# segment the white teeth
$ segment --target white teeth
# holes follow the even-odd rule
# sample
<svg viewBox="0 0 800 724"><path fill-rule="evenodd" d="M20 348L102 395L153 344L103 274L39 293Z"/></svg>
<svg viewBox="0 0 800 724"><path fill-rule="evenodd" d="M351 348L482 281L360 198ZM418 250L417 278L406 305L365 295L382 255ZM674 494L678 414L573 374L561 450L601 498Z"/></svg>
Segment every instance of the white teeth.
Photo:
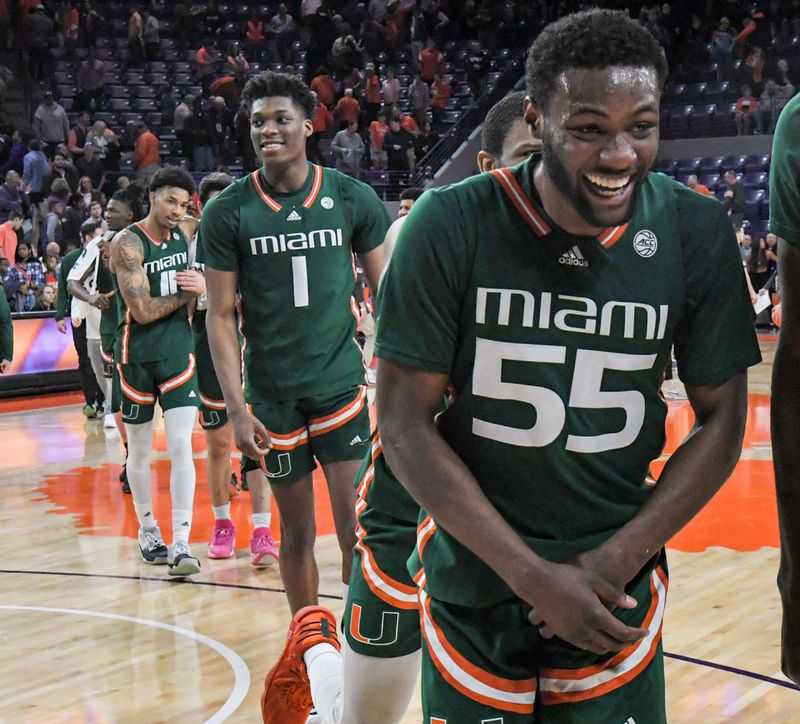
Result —
<svg viewBox="0 0 800 724"><path fill-rule="evenodd" d="M617 190L622 188L628 184L630 180L630 176L622 177L621 178L604 176L596 174L587 174L585 175L590 182L598 186L609 189Z"/></svg>

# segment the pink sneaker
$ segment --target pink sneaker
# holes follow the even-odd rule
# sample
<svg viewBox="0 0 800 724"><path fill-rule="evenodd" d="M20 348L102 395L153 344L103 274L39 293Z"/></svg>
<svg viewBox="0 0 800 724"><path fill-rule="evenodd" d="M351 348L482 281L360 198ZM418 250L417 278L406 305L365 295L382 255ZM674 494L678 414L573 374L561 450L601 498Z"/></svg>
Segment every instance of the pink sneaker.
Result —
<svg viewBox="0 0 800 724"><path fill-rule="evenodd" d="M258 567L266 567L271 565L279 559L278 549L271 535L269 527L259 527L254 530L250 543L251 557L251 565Z"/></svg>
<svg viewBox="0 0 800 724"><path fill-rule="evenodd" d="M223 559L232 557L235 543L235 529L231 520L227 519L220 519L215 521L211 539L208 545L208 557L214 559Z"/></svg>

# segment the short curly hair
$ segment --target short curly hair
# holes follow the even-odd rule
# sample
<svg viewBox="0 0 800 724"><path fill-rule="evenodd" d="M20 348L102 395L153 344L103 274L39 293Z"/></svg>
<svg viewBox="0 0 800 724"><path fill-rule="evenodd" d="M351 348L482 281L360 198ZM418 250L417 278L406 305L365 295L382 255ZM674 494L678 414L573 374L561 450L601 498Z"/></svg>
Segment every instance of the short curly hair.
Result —
<svg viewBox="0 0 800 724"><path fill-rule="evenodd" d="M502 155L506 138L514 122L524 117L523 110L523 105L526 95L525 91L517 91L505 97L496 103L487 113L481 133L481 148L498 160Z"/></svg>
<svg viewBox="0 0 800 724"><path fill-rule="evenodd" d="M526 65L526 86L529 97L539 106L545 109L556 88L560 75L567 69L603 69L612 66L627 66L637 68L654 68L661 89L669 72L664 52L652 34L624 12L602 9L596 9L571 14L563 17L544 28L529 49Z"/></svg>
<svg viewBox="0 0 800 724"><path fill-rule="evenodd" d="M198 192L199 200L204 207L214 193L221 191L234 182L234 180L229 174L221 172L215 172L209 174L202 179L199 185Z"/></svg>
<svg viewBox="0 0 800 724"><path fill-rule="evenodd" d="M242 94L242 105L249 114L252 110L252 103L258 99L278 96L290 98L302 111L306 119L312 119L316 110L317 103L309 88L299 75L266 71L254 76L247 81Z"/></svg>
<svg viewBox="0 0 800 724"><path fill-rule="evenodd" d="M195 186L194 181L190 173L181 167L175 166L166 166L157 170L151 178L148 189L150 193L155 193L160 189L166 187L175 187L183 189L191 196L195 193Z"/></svg>

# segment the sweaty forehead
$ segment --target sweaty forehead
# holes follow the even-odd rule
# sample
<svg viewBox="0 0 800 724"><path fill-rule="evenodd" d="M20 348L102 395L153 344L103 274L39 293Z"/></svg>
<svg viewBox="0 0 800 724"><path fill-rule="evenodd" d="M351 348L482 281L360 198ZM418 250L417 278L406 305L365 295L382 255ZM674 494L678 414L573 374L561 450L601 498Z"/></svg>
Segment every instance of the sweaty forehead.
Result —
<svg viewBox="0 0 800 724"><path fill-rule="evenodd" d="M299 108L291 98L282 96L270 96L256 99L252 102L251 109L251 115L268 115L283 111L284 112L298 112Z"/></svg>
<svg viewBox="0 0 800 724"><path fill-rule="evenodd" d="M613 104L621 95L642 102L658 102L659 96L658 81L656 71L649 67L621 66L610 66L602 69L592 69L574 68L563 71L557 78L557 92L553 95L554 99L561 96L572 109L587 105L605 106Z"/></svg>

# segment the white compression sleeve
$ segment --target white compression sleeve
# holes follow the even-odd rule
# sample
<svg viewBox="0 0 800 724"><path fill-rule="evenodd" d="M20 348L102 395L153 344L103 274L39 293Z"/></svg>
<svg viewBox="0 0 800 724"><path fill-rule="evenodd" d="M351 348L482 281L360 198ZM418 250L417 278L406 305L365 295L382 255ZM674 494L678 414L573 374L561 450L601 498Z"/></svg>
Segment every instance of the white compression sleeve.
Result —
<svg viewBox="0 0 800 724"><path fill-rule="evenodd" d="M152 498L150 465L152 454L152 433L153 423L151 421L141 424L125 424L128 440L127 474L136 512L141 528L149 528L156 524L152 511Z"/></svg>
<svg viewBox="0 0 800 724"><path fill-rule="evenodd" d="M170 473L170 485L173 525L173 541L181 540L188 542L192 519L192 511L196 479L196 472L192 455L191 438L197 412L195 407L180 407L164 411L165 428L168 452L171 464Z"/></svg>

